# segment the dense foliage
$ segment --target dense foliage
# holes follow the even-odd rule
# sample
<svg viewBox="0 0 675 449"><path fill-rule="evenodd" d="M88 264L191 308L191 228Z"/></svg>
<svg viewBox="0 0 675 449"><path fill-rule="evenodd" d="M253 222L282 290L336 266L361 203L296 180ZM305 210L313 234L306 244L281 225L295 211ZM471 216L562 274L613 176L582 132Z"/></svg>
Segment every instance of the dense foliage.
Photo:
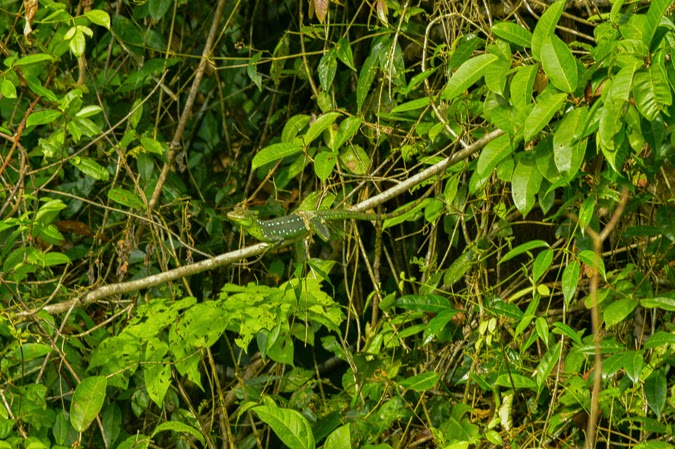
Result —
<svg viewBox="0 0 675 449"><path fill-rule="evenodd" d="M0 80L0 448L105 447L349 448L541 446L666 448L675 446L675 167L674 143L675 31L671 1L631 2L407 2L186 0L100 1L9 0L0 3L3 64ZM265 219L320 208L404 213L386 220L332 222L328 242L310 236L276 245L257 242L224 218L236 205L254 209Z"/></svg>

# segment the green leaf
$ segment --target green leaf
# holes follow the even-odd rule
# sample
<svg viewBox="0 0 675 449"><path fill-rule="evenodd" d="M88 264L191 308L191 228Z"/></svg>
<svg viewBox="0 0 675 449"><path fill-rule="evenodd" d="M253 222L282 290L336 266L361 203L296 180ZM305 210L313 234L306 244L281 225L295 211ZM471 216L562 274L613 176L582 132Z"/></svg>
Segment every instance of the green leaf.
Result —
<svg viewBox="0 0 675 449"><path fill-rule="evenodd" d="M42 110L30 114L26 121L26 127L37 126L46 124L50 123L58 118L62 115L61 111L55 110Z"/></svg>
<svg viewBox="0 0 675 449"><path fill-rule="evenodd" d="M555 31L556 26L561 16L565 6L566 0L559 0L550 5L537 22L532 37L532 54L537 61L541 59L540 55L543 44L547 37L553 36Z"/></svg>
<svg viewBox="0 0 675 449"><path fill-rule="evenodd" d="M146 137L142 137L139 139L143 148L150 153L161 155L164 153L163 147L162 147L161 143L156 140L152 138Z"/></svg>
<svg viewBox="0 0 675 449"><path fill-rule="evenodd" d="M646 380L645 378L644 387L645 396L648 405L658 417L665 406L667 391L667 382L663 367L661 368L652 372L650 376Z"/></svg>
<svg viewBox="0 0 675 449"><path fill-rule="evenodd" d="M258 51L249 59L246 72L248 77L252 80L257 87L258 87L259 91L262 91L262 76L257 70L257 64L260 60L262 56L262 52Z"/></svg>
<svg viewBox="0 0 675 449"><path fill-rule="evenodd" d="M385 220L383 224L383 229L387 229L391 227L395 226L409 220L416 220L420 216L419 214L420 210L424 209L429 203L429 197L417 205L410 210L406 212L401 215L393 217ZM403 209L410 206L410 204L407 204L398 209Z"/></svg>
<svg viewBox="0 0 675 449"><path fill-rule="evenodd" d="M339 153L335 152L324 151L317 154L314 159L314 167L315 173L320 180L324 182L329 178L337 162L338 154Z"/></svg>
<svg viewBox="0 0 675 449"><path fill-rule="evenodd" d="M578 82L578 74L576 61L571 51L563 41L554 34L545 38L542 44L540 57L544 71L554 86L564 92L571 93L576 90Z"/></svg>
<svg viewBox="0 0 675 449"><path fill-rule="evenodd" d="M65 38L69 43L69 48L71 52L74 56L79 57L83 55L85 51L86 45L86 40L83 32L78 28L71 28L76 30L70 39Z"/></svg>
<svg viewBox="0 0 675 449"><path fill-rule="evenodd" d="M479 156L476 170L479 176L484 177L488 176L497 165L514 151L514 146L509 136L504 134L491 141L484 147Z"/></svg>
<svg viewBox="0 0 675 449"><path fill-rule="evenodd" d="M341 426L336 429L327 437L323 446L323 449L352 449L351 442L350 423L348 423L342 426Z"/></svg>
<svg viewBox="0 0 675 449"><path fill-rule="evenodd" d="M595 197L590 196L585 199L580 208L579 215L579 225L582 230L585 230L590 223L592 219L594 211L595 201Z"/></svg>
<svg viewBox="0 0 675 449"><path fill-rule="evenodd" d="M536 64L517 68L514 76L511 82L510 89L510 96L512 105L520 109L523 109L532 102L532 93L538 70L538 65Z"/></svg>
<svg viewBox="0 0 675 449"><path fill-rule="evenodd" d="M153 20L158 21L164 16L171 6L174 0L149 0L148 6L148 10Z"/></svg>
<svg viewBox="0 0 675 449"><path fill-rule="evenodd" d="M554 325L553 333L566 336L572 340L579 345L582 345L582 340L578 332L573 329L568 325L557 320Z"/></svg>
<svg viewBox="0 0 675 449"><path fill-rule="evenodd" d="M505 41L512 43L525 48L530 48L532 41L532 33L523 27L511 22L498 22L493 25L491 29L494 34Z"/></svg>
<svg viewBox="0 0 675 449"><path fill-rule="evenodd" d="M518 162L514 171L512 179L512 195L514 203L524 218L534 206L537 194L539 190L541 182L543 178L531 154L524 154Z"/></svg>
<svg viewBox="0 0 675 449"><path fill-rule="evenodd" d="M317 67L317 72L321 87L324 91L328 92L332 85L337 69L337 61L335 51L334 49L330 49L321 58Z"/></svg>
<svg viewBox="0 0 675 449"><path fill-rule="evenodd" d="M586 145L586 140L579 141L579 135L580 131L586 124L588 117L588 110L584 107L580 107L566 113L556 129L553 139L554 160L558 171L569 179L573 178L580 168L584 158Z"/></svg>
<svg viewBox="0 0 675 449"><path fill-rule="evenodd" d="M205 441L204 437L199 430L189 425L179 421L165 421L158 425L154 430L152 434L152 437L163 431L171 430L172 431L182 433L186 433L191 435L195 438L203 445L205 445ZM135 449L137 446L131 446Z"/></svg>
<svg viewBox="0 0 675 449"><path fill-rule="evenodd" d="M110 29L111 22L110 17L107 12L98 9L95 9L85 12L85 16L92 22L97 25L105 27L106 29Z"/></svg>
<svg viewBox="0 0 675 449"><path fill-rule="evenodd" d="M16 88L12 82L8 79L4 79L0 84L0 94L6 98L13 99L17 97Z"/></svg>
<svg viewBox="0 0 675 449"><path fill-rule="evenodd" d="M550 121L557 111L558 112L565 102L568 94L562 93L557 94L543 95L538 96L538 101L535 106L526 119L523 133L525 140L529 141L537 135Z"/></svg>
<svg viewBox="0 0 675 449"><path fill-rule="evenodd" d="M430 97L423 97L418 99L417 99L406 102L395 107L391 112L393 114L411 111L427 107L430 103Z"/></svg>
<svg viewBox="0 0 675 449"><path fill-rule="evenodd" d="M94 105L88 105L90 106L86 106L81 109L76 113L76 117L80 117L83 118L93 116L98 114L102 112L102 108L98 106Z"/></svg>
<svg viewBox="0 0 675 449"><path fill-rule="evenodd" d="M60 99L55 93L48 89L42 86L41 82L38 78L33 75L26 75L26 79L29 89L36 94L44 97L56 103L58 103Z"/></svg>
<svg viewBox="0 0 675 449"><path fill-rule="evenodd" d="M264 148L253 157L252 164L252 170L254 170L269 163L274 162L285 157L291 156L303 152L304 147L298 139L291 142L284 142L270 145Z"/></svg>
<svg viewBox="0 0 675 449"><path fill-rule="evenodd" d="M451 286L463 278L467 271L472 267L472 263L476 256L475 252L471 248L467 248L460 256L455 259L451 265L446 271L444 277L444 284Z"/></svg>
<svg viewBox="0 0 675 449"><path fill-rule="evenodd" d="M470 59L473 54L484 46L485 42L484 40L478 37L473 33L461 37L452 44L455 49L453 50L447 63L447 69L451 72Z"/></svg>
<svg viewBox="0 0 675 449"><path fill-rule="evenodd" d="M287 143L291 142L298 134L301 131L308 125L311 120L311 116L304 114L298 114L293 116L288 120L284 126L281 137L282 142Z"/></svg>
<svg viewBox="0 0 675 449"><path fill-rule="evenodd" d="M610 99L615 102L621 103L629 100L631 89L633 82L634 75L640 64L636 59L635 62L627 65L620 69L618 73L612 78L611 87L609 94Z"/></svg>
<svg viewBox="0 0 675 449"><path fill-rule="evenodd" d="M505 255L500 259L499 264L505 263L507 261L522 254L530 251L534 249L543 247L550 248L549 244L547 242L540 240L533 240L522 244L511 250Z"/></svg>
<svg viewBox="0 0 675 449"><path fill-rule="evenodd" d="M607 327L610 327L621 322L639 305L639 301L631 298L625 298L614 301L604 309L603 316Z"/></svg>
<svg viewBox="0 0 675 449"><path fill-rule="evenodd" d="M55 200L49 200L42 205L40 207L38 211L35 216L35 221L40 223L46 225L54 221L59 212L67 207L61 200L57 199Z"/></svg>
<svg viewBox="0 0 675 449"><path fill-rule="evenodd" d="M524 389L530 389L537 392L537 385L534 380L528 377L518 374L514 373L509 376L509 374L503 374L498 377L495 382L495 385L507 388Z"/></svg>
<svg viewBox="0 0 675 449"><path fill-rule="evenodd" d="M548 349L548 350L542 357L540 362L535 371L536 373L536 383L538 387L538 393L542 392L546 386L546 380L553 370L561 357L562 349L560 342L559 342Z"/></svg>
<svg viewBox="0 0 675 449"><path fill-rule="evenodd" d="M671 91L665 73L661 71L658 64L654 64L647 70L640 70L635 73L633 85L633 92L636 105L641 114L648 120L655 120L659 113L667 108L672 102Z"/></svg>
<svg viewBox="0 0 675 449"><path fill-rule="evenodd" d="M377 59L371 55L366 58L363 62L357 83L356 95L358 111L361 112L377 72Z"/></svg>
<svg viewBox="0 0 675 449"><path fill-rule="evenodd" d="M399 384L406 389L418 392L422 392L430 390L434 388L437 384L440 379L441 375L434 372L426 372L421 374L403 379Z"/></svg>
<svg viewBox="0 0 675 449"><path fill-rule="evenodd" d="M148 342L145 351L145 360L146 364L143 365L143 372L146 389L150 397L160 410L162 409L164 398L171 384L171 366L164 360L164 356L169 352L168 344L153 336Z"/></svg>
<svg viewBox="0 0 675 449"><path fill-rule="evenodd" d="M36 63L47 61L53 61L54 57L48 54L42 53L36 53L38 54L33 54L23 57L16 61L14 65L19 66L24 66Z"/></svg>
<svg viewBox="0 0 675 449"><path fill-rule="evenodd" d="M552 262L554 255L552 249L546 249L539 253L535 259L532 270L533 282L536 283L546 272L549 268Z"/></svg>
<svg viewBox="0 0 675 449"><path fill-rule="evenodd" d="M451 305L448 299L438 295L429 294L425 295L408 295L398 298L395 303L397 307L415 312L436 313L449 310L455 310Z"/></svg>
<svg viewBox="0 0 675 449"><path fill-rule="evenodd" d="M537 334L547 348L549 345L549 327L545 317L538 317L535 321L535 327Z"/></svg>
<svg viewBox="0 0 675 449"><path fill-rule="evenodd" d="M607 99L600 110L600 119L598 135L602 148L613 152L616 148L614 137L623 130L625 124L623 120L624 103L616 103ZM614 167L613 160L610 160L610 161Z"/></svg>
<svg viewBox="0 0 675 449"><path fill-rule="evenodd" d="M663 331L659 331L649 337L647 341L644 346L645 349L651 349L667 345L675 344L675 334Z"/></svg>
<svg viewBox="0 0 675 449"><path fill-rule="evenodd" d="M638 382L640 374L644 365L643 351L627 351L623 356L623 365L626 373L633 383Z"/></svg>
<svg viewBox="0 0 675 449"><path fill-rule="evenodd" d="M496 55L490 54L482 54L471 59L462 64L451 77L448 82L441 95L441 98L447 101L451 100L462 92L466 90L483 76L488 66L499 59Z"/></svg>
<svg viewBox="0 0 675 449"><path fill-rule="evenodd" d="M338 117L341 117L342 114L338 112L331 112L320 115L314 122L310 124L310 128L301 138L305 146L309 146L314 140L322 134L324 130L325 130L333 124Z"/></svg>
<svg viewBox="0 0 675 449"><path fill-rule="evenodd" d="M675 298L667 297L654 297L650 298L647 298L640 300L640 305L646 308L657 308L671 312L675 312Z"/></svg>
<svg viewBox="0 0 675 449"><path fill-rule="evenodd" d="M365 175L370 167L371 161L368 155L360 145L351 145L344 148L340 153L340 160L343 166L351 173L357 175Z"/></svg>
<svg viewBox="0 0 675 449"><path fill-rule="evenodd" d="M280 440L291 449L315 449L315 443L311 427L304 416L295 410L269 406L256 406L250 410L255 412L261 420L270 426Z"/></svg>
<svg viewBox="0 0 675 449"><path fill-rule="evenodd" d="M579 280L580 268L580 263L576 260L574 260L566 266L563 272L562 279L562 290L566 305L569 305L575 294Z"/></svg>
<svg viewBox="0 0 675 449"><path fill-rule="evenodd" d="M142 210L146 208L145 207L143 201L134 193L125 189L121 188L113 188L109 190L107 195L109 199L125 206L133 209L133 208Z"/></svg>
<svg viewBox="0 0 675 449"><path fill-rule="evenodd" d="M606 278L606 274L603 259L591 250L583 250L578 256L580 260L591 268L597 269L600 275L604 278Z"/></svg>
<svg viewBox="0 0 675 449"><path fill-rule="evenodd" d="M334 138L333 142L333 146L332 150L336 151L340 149L346 142L354 136L359 129L361 125L362 121L361 117L352 116L348 117L340 123L338 130Z"/></svg>
<svg viewBox="0 0 675 449"><path fill-rule="evenodd" d="M94 179L99 180L107 181L109 179L109 175L108 171L94 160L89 158L84 158L77 157L70 159L70 163L81 171L86 175Z"/></svg>
<svg viewBox="0 0 675 449"><path fill-rule="evenodd" d="M65 254L58 252L49 252L44 255L43 262L43 267L48 267L56 265L66 264L70 264L70 258Z"/></svg>
<svg viewBox="0 0 675 449"><path fill-rule="evenodd" d="M338 40L336 47L337 58L353 71L357 71L354 64L353 56L351 47L349 41L343 37Z"/></svg>
<svg viewBox="0 0 675 449"><path fill-rule="evenodd" d="M648 11L646 15L646 19L643 26L642 34L644 43L647 48L650 49L656 30L663 16L672 3L672 0L652 0Z"/></svg>
<svg viewBox="0 0 675 449"><path fill-rule="evenodd" d="M506 88L507 75L511 67L511 62L499 59L487 66L484 76L486 84L491 91L503 96Z"/></svg>
<svg viewBox="0 0 675 449"><path fill-rule="evenodd" d="M94 420L100 411L104 402L106 394L107 381L104 376L94 376L82 380L73 393L72 402L70 408L70 421L74 428L79 432L84 432Z"/></svg>

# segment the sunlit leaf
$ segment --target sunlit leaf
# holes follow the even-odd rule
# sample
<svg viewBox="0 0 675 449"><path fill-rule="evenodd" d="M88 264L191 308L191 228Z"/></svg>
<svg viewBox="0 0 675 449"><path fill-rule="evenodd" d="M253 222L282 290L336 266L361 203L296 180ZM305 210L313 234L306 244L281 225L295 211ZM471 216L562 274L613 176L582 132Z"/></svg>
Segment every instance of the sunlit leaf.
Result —
<svg viewBox="0 0 675 449"><path fill-rule="evenodd" d="M563 41L554 35L545 38L542 44L540 56L543 68L553 85L560 90L564 92L571 93L575 91L578 83L578 74L576 61L571 51Z"/></svg>
<svg viewBox="0 0 675 449"><path fill-rule="evenodd" d="M451 77L441 95L444 100L451 100L462 92L466 90L483 76L488 66L499 59L496 55L490 54L482 54L471 59L462 64Z"/></svg>
<svg viewBox="0 0 675 449"><path fill-rule="evenodd" d="M84 432L94 420L102 408L106 395L107 379L102 376L95 376L83 379L76 388L73 395L70 410L70 421L74 428L79 432Z"/></svg>
<svg viewBox="0 0 675 449"><path fill-rule="evenodd" d="M269 406L258 406L251 409L264 422L269 425L280 440L291 449L314 449L315 443L311 427L306 418L296 410Z"/></svg>
<svg viewBox="0 0 675 449"><path fill-rule="evenodd" d="M565 6L566 0L559 0L548 6L547 10L543 13L537 22L533 33L531 42L532 48L532 53L535 59L540 60L540 55L542 46L547 37L553 36L557 24L561 16Z"/></svg>
<svg viewBox="0 0 675 449"><path fill-rule="evenodd" d="M504 40L526 48L530 47L532 40L532 33L523 27L511 22L498 22L493 25L491 29L495 35Z"/></svg>

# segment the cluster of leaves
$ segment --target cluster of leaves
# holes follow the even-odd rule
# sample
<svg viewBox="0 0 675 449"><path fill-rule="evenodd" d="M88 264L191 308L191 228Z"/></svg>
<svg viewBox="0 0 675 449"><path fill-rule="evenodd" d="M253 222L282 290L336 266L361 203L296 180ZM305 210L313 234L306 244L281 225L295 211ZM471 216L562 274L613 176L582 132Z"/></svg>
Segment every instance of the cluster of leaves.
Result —
<svg viewBox="0 0 675 449"><path fill-rule="evenodd" d="M531 447L553 442L574 447L585 439L642 448L669 448L675 436L675 323L675 226L673 106L675 29L670 0L645 4L616 1L607 9L580 13L561 0L537 9L494 12L472 2L403 4L394 1L311 3L160 0L84 4L43 0L7 3L0 12L0 29L6 37L0 85L0 340L0 447L241 447L339 448L420 446L462 448L487 444ZM275 247L248 266L218 266L174 284L167 275L235 248L237 233L223 221L227 210L243 201L267 216L282 215L305 199L300 208L341 207L413 177L436 189L431 197L384 226L346 223L330 242L301 242L294 252ZM104 289L111 301L93 304L85 298ZM412 188L410 198L389 199L389 209L420 195ZM442 163L443 170L420 176Z"/></svg>

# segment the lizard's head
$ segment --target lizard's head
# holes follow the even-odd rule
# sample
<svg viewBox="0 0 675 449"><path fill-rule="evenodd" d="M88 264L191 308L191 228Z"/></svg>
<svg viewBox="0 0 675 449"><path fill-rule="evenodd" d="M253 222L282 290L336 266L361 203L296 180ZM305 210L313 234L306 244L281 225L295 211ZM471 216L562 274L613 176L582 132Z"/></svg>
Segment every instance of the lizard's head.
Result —
<svg viewBox="0 0 675 449"><path fill-rule="evenodd" d="M227 218L231 221L243 227L246 227L254 224L257 219L258 213L259 212L246 209L239 207L235 207L235 209L227 213Z"/></svg>

